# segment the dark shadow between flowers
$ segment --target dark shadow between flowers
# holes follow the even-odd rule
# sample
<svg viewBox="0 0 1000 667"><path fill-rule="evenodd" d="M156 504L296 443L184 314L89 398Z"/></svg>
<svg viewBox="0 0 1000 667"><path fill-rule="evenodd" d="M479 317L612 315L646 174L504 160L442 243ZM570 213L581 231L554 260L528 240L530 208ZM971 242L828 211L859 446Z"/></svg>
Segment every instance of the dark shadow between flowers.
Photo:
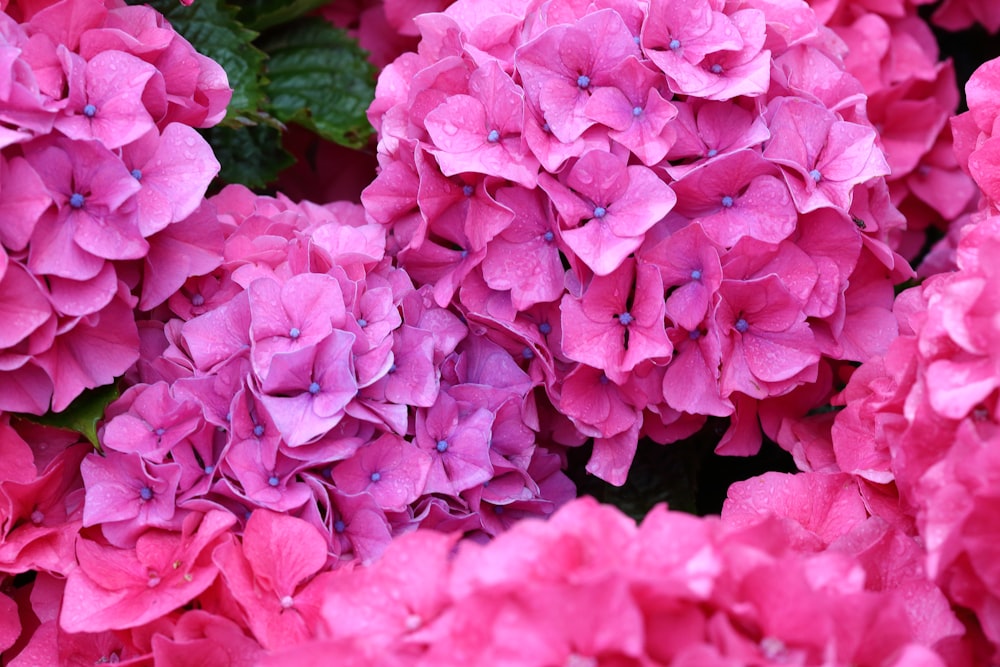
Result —
<svg viewBox="0 0 1000 667"><path fill-rule="evenodd" d="M751 457L731 457L715 455L714 449L728 425L727 419L710 419L700 431L690 438L664 446L645 438L640 441L625 485L617 487L587 473L585 467L592 451L592 443L569 450L567 475L576 483L579 496L592 496L603 503L612 504L637 521L641 520L655 504L666 502L671 509L701 516L720 513L730 484L772 471L795 472L796 468L790 454L766 438L759 453Z"/></svg>

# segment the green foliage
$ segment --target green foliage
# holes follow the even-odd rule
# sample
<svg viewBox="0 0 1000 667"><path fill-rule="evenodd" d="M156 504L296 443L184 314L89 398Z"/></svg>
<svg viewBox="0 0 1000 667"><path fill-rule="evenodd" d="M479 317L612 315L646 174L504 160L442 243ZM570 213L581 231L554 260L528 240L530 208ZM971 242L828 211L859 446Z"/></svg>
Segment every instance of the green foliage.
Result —
<svg viewBox="0 0 1000 667"><path fill-rule="evenodd" d="M66 409L59 413L49 412L43 416L23 415L18 415L27 420L46 425L75 431L83 435L100 451L100 447L97 435L97 424L103 418L106 407L120 396L117 384L111 384L86 391L74 400Z"/></svg>
<svg viewBox="0 0 1000 667"><path fill-rule="evenodd" d="M342 31L319 19L301 19L275 32L264 35L262 46L269 53L266 69L269 80L265 90L269 98L271 112L282 122L294 122L314 131L321 136L342 145L357 148L365 145L371 130L364 113L374 97L374 70L357 44Z"/></svg>
<svg viewBox="0 0 1000 667"><path fill-rule="evenodd" d="M335 143L354 148L364 147L372 133L365 112L374 97L375 71L367 60L367 54L343 31L320 19L305 16L330 0L250 0L240 3L223 0L198 0L186 7L177 0L154 0L148 3L166 16L175 29L201 53L216 60L226 71L235 93L222 126L204 132L223 168L219 178L228 183L241 183L258 189L272 182L293 159L281 146L281 134L289 123L296 123Z"/></svg>
<svg viewBox="0 0 1000 667"><path fill-rule="evenodd" d="M260 124L240 128L218 127L210 129L204 132L206 138L213 147L217 159L221 166L220 179L227 183L239 183L251 188L262 188L276 179L279 173L294 162L294 158L282 147L280 131L269 125Z"/></svg>
<svg viewBox="0 0 1000 667"><path fill-rule="evenodd" d="M245 0L240 3L240 11L239 18L246 25L255 30L261 31L293 20L325 5L329 4L330 0Z"/></svg>

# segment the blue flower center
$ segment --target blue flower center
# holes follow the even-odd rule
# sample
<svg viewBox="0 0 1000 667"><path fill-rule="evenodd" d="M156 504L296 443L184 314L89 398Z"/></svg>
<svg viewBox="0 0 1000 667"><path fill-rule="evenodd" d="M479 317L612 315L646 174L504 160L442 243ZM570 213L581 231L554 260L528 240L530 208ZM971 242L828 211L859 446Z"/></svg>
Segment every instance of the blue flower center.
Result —
<svg viewBox="0 0 1000 667"><path fill-rule="evenodd" d="M471 197L474 193L475 188L471 185L467 184L463 186L463 194L467 197Z"/></svg>
<svg viewBox="0 0 1000 667"><path fill-rule="evenodd" d="M145 486L140 489L140 496L143 501L149 501L153 496L153 491L149 486Z"/></svg>
<svg viewBox="0 0 1000 667"><path fill-rule="evenodd" d="M97 109L95 105L91 104L86 104L82 111L85 116L89 118L93 118L97 113Z"/></svg>
<svg viewBox="0 0 1000 667"><path fill-rule="evenodd" d="M263 435L265 430L263 425L258 424L254 426L253 430L253 434L258 438Z"/></svg>
<svg viewBox="0 0 1000 667"><path fill-rule="evenodd" d="M343 520L338 519L334 523L334 528L335 532L340 533L345 532L346 526Z"/></svg>
<svg viewBox="0 0 1000 667"><path fill-rule="evenodd" d="M142 177L142 172L140 169L136 168L131 171L131 175L137 180L141 181Z"/></svg>
<svg viewBox="0 0 1000 667"><path fill-rule="evenodd" d="M554 233L550 230L544 233L542 238L547 242L549 242L553 241L554 237Z"/></svg>
<svg viewBox="0 0 1000 667"><path fill-rule="evenodd" d="M204 473L207 474L212 474L214 471L214 466L212 465L208 465L204 466Z"/></svg>
<svg viewBox="0 0 1000 667"><path fill-rule="evenodd" d="M810 177L817 183L822 180L822 174L818 169L814 169L809 172Z"/></svg>
<svg viewBox="0 0 1000 667"><path fill-rule="evenodd" d="M641 115L643 111L642 107L638 106L634 106L632 110L632 114L637 117Z"/></svg>
<svg viewBox="0 0 1000 667"><path fill-rule="evenodd" d="M748 330L749 326L748 322L744 318L740 318L734 323L734 327L739 333L744 333Z"/></svg>
<svg viewBox="0 0 1000 667"><path fill-rule="evenodd" d="M441 453L447 451L449 445L448 445L447 441L442 439L436 443L436 450Z"/></svg>
<svg viewBox="0 0 1000 667"><path fill-rule="evenodd" d="M700 280L702 276L702 272L700 270L696 269L691 272L690 276L692 280Z"/></svg>
<svg viewBox="0 0 1000 667"><path fill-rule="evenodd" d="M721 65L719 64L714 64L710 67L710 71L715 74L719 74L721 73L723 69Z"/></svg>
<svg viewBox="0 0 1000 667"><path fill-rule="evenodd" d="M702 335L700 330L696 329L689 332L689 338L692 340L698 340L701 336Z"/></svg>
<svg viewBox="0 0 1000 667"><path fill-rule="evenodd" d="M618 315L618 319L620 324L624 326L629 326L634 320L633 316L627 311Z"/></svg>
<svg viewBox="0 0 1000 667"><path fill-rule="evenodd" d="M191 298L191 302L193 306L202 306L205 302L204 296L200 294L194 294Z"/></svg>
<svg viewBox="0 0 1000 667"><path fill-rule="evenodd" d="M268 484L273 487L279 486L280 480L277 476L273 475L271 475L268 480Z"/></svg>
<svg viewBox="0 0 1000 667"><path fill-rule="evenodd" d="M300 329L296 327L292 327L289 331L289 337L293 339L293 340L298 338L302 335Z"/></svg>
<svg viewBox="0 0 1000 667"><path fill-rule="evenodd" d="M602 218L606 215L607 211L605 207L599 206L594 207L593 216L595 218Z"/></svg>
<svg viewBox="0 0 1000 667"><path fill-rule="evenodd" d="M552 330L551 324L544 322L538 325L539 332L544 335L548 335Z"/></svg>
<svg viewBox="0 0 1000 667"><path fill-rule="evenodd" d="M320 385L316 382L312 382L308 388L309 393L314 395L319 393L321 389Z"/></svg>
<svg viewBox="0 0 1000 667"><path fill-rule="evenodd" d="M358 318L357 323L360 328L363 328L367 327L368 323L366 319L364 318Z"/></svg>
<svg viewBox="0 0 1000 667"><path fill-rule="evenodd" d="M494 129L488 133L487 137L487 141L491 143L497 143L500 139L500 134L498 130Z"/></svg>
<svg viewBox="0 0 1000 667"><path fill-rule="evenodd" d="M387 370L387 373L390 374L395 373L397 369L397 365L393 362Z"/></svg>
<svg viewBox="0 0 1000 667"><path fill-rule="evenodd" d="M83 207L85 203L85 196L79 193L73 193L70 198L69 201L70 206L75 209L79 209Z"/></svg>
<svg viewBox="0 0 1000 667"><path fill-rule="evenodd" d="M155 435L159 436L163 436L165 433L165 429L161 427L155 429Z"/></svg>
<svg viewBox="0 0 1000 667"><path fill-rule="evenodd" d="M533 359L535 355L533 351L530 347L524 347L521 353L522 357L527 360Z"/></svg>
<svg viewBox="0 0 1000 667"><path fill-rule="evenodd" d="M731 208L734 203L733 197L727 195L723 197L721 201L721 205L726 208Z"/></svg>
<svg viewBox="0 0 1000 667"><path fill-rule="evenodd" d="M714 148L708 150L706 154L708 158L709 157L714 157L718 154L718 150Z"/></svg>
<svg viewBox="0 0 1000 667"><path fill-rule="evenodd" d="M591 82L590 77L586 75L581 74L577 80L577 86L581 89L585 89L589 87Z"/></svg>
<svg viewBox="0 0 1000 667"><path fill-rule="evenodd" d="M370 474L370 478L371 482L376 482L380 481L382 475L378 472L374 472Z"/></svg>
<svg viewBox="0 0 1000 667"><path fill-rule="evenodd" d="M670 41L668 45L670 49L675 51L681 47L681 42L677 39L675 38Z"/></svg>

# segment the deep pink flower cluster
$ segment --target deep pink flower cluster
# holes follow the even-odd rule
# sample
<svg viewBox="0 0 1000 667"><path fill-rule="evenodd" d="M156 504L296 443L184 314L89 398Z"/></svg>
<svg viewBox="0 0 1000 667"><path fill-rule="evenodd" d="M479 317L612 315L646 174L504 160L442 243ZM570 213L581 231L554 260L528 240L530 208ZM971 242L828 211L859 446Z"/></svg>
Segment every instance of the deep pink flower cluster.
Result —
<svg viewBox="0 0 1000 667"><path fill-rule="evenodd" d="M804 488L799 477L764 478L760 486L786 496L775 503L769 493L746 487L729 507L734 518L698 518L657 507L637 526L618 511L584 498L568 504L546 522L525 521L485 546L464 542L452 556L456 537L422 530L402 537L372 567L340 572L310 585L322 588L322 604L313 616L313 640L262 658L259 665L320 665L336 654L341 664L360 665L591 665L694 666L779 665L935 666L971 664L956 646L961 627L938 589L920 584L919 548L881 520L867 518L859 495L846 486L843 475L813 480ZM771 511L784 512L808 497L813 509L796 516L773 518ZM282 532L274 520L275 537Z"/></svg>
<svg viewBox="0 0 1000 667"><path fill-rule="evenodd" d="M978 70L966 88L971 111L953 120L957 157L983 190L981 207L957 233L956 270L931 276L921 286L901 293L895 307L901 334L884 354L869 360L854 373L839 399L844 410L785 427L801 469L852 474L870 512L921 541L928 578L943 589L952 604L972 612L963 615L970 636L985 635L985 654L1000 655L1000 579L995 572L1000 529L995 487L1000 475L1000 461L995 454L1000 443L1000 345L1000 276L995 259L1000 256L1000 221L991 189L1000 161L990 153L991 133L1000 112L995 102L1000 89L995 60Z"/></svg>
<svg viewBox="0 0 1000 667"><path fill-rule="evenodd" d="M938 7L933 16L934 23L948 30L963 30L975 24L983 25L990 33L996 33L1000 28L1000 6L990 0L946 0Z"/></svg>
<svg viewBox="0 0 1000 667"><path fill-rule="evenodd" d="M466 317L507 349L524 355L532 377L574 429L559 429L566 445L594 438L591 473L621 484L641 435L666 443L695 431L709 414L733 418L719 452L748 455L759 447L758 402L787 394L827 376L827 359L864 359L885 347L896 333L891 286L910 270L888 244L890 231L904 225L882 177L890 171L865 112L865 89L844 67L841 46L804 4L714 0L593 3L553 0L496 4L464 1L416 20L423 37L418 52L404 55L383 71L369 115L379 132L381 173L361 197L370 215L392 231L397 260L419 284L431 284L437 304L455 303Z"/></svg>
<svg viewBox="0 0 1000 667"><path fill-rule="evenodd" d="M911 261L917 257L926 241L925 228L932 226L945 230L974 203L975 186L960 168L952 150L952 138L948 121L958 106L958 91L952 61L938 62L937 42L927 23L917 15L917 5L927 3L898 1L873 3L862 0L838 0L834 2L811 2L819 18L847 44L845 67L861 82L868 97L868 117L877 130L879 146L884 150L891 172L887 177L893 202L906 217L906 226L892 231L892 246Z"/></svg>
<svg viewBox="0 0 1000 667"><path fill-rule="evenodd" d="M215 125L223 116L231 93L222 67L198 53L150 7L128 6L118 0L64 0L11 3L0 16L0 217L0 310L5 324L0 329L0 410L40 413L63 410L83 389L109 384L138 358L138 336L132 308L151 309L175 291L191 275L206 273L218 265L221 237L214 239L202 220L211 215L199 209L206 187L219 167L208 144L191 128ZM199 246L203 254L190 257L182 250L189 245Z"/></svg>

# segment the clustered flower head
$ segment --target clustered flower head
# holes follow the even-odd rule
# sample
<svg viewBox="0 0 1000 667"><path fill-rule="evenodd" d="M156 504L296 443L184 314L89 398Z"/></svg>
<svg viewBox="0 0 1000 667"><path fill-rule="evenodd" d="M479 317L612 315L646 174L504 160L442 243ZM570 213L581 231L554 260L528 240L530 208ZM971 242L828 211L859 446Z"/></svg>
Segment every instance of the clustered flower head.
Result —
<svg viewBox="0 0 1000 667"><path fill-rule="evenodd" d="M618 511L585 498L571 502L544 523L526 520L485 546L466 542L455 547L455 537L422 530L404 536L390 546L383 559L371 567L339 572L323 581L322 605L312 627L312 639L265 656L260 665L321 665L332 654L345 664L398 666L491 664L528 665L759 665L955 666L972 664L960 648L961 627L938 589L920 586L919 547L877 518L867 518L858 491L844 485L847 474L795 485L802 478L777 474L755 488L739 488L727 507L734 517L701 519L657 507L637 526ZM794 507L808 489L812 513Z"/></svg>
<svg viewBox="0 0 1000 667"><path fill-rule="evenodd" d="M208 144L192 128L212 126L222 118L231 94L225 73L217 63L201 55L150 7L128 6L117 0L65 0L11 4L0 17L0 278L0 309L5 324L0 329L0 410L39 414L62 410L85 389L109 384L137 360L139 339L132 309L150 309L163 301L190 276L206 273L218 265L222 237L201 205L206 188L219 167ZM198 246L200 254L185 253L187 246Z"/></svg>
<svg viewBox="0 0 1000 667"><path fill-rule="evenodd" d="M896 333L891 286L911 269L888 245L891 231L904 225L883 178L890 170L866 113L864 88L844 66L845 49L804 3L707 0L597 3L556 0L491 5L460 0L443 12L416 18L422 37L418 52L403 55L383 71L369 115L379 134L380 175L361 197L370 215L392 232L391 251L418 284L431 284L438 305L451 303L504 348L523 354L529 374L574 429L558 429L565 445L592 438L595 450L587 470L617 484L624 480L639 436L667 443L696 431L709 415L732 418L718 450L727 454L750 454L759 447L758 409L827 377L830 360L861 360L884 348Z"/></svg>
<svg viewBox="0 0 1000 667"><path fill-rule="evenodd" d="M343 203L321 206L256 195L233 185L210 200L227 232L223 263L215 272L191 279L165 303L162 324L149 323L143 334L143 353L128 390L107 411L101 437L104 453L87 456L81 470L87 490L83 526L100 526L103 537L116 547L131 548L148 528L178 531L191 514L224 509L242 523L257 507L300 516L322 532L333 566L354 559L369 561L382 552L392 536L423 524L492 535L518 515L547 513L574 493L557 456L536 445L537 417L528 376L502 347L473 332L455 315L433 303L429 288L415 289L406 273L384 256L385 236L382 226L366 221L360 205Z"/></svg>
<svg viewBox="0 0 1000 667"><path fill-rule="evenodd" d="M953 141L948 120L958 106L958 88L951 60L939 62L937 42L929 26L917 13L918 6L927 2L896 1L872 3L861 0L822 1L810 2L821 21L832 29L847 47L844 65L861 83L868 98L867 108L868 118L878 131L878 140L892 172L886 176L892 201L906 217L906 226L891 231L890 244L911 262L918 257L926 241L928 226L947 232L952 224L974 204L975 185L960 168L952 149ZM927 275L954 268L953 245L943 244L920 273Z"/></svg>
<svg viewBox="0 0 1000 667"><path fill-rule="evenodd" d="M995 259L1000 255L1000 220L991 186L1000 161L990 153L991 132L997 118L995 61L975 72L966 89L971 110L953 120L957 156L982 190L980 208L960 230L956 271L931 276L920 286L900 294L895 308L902 333L885 354L874 358L855 372L840 399L845 406L832 425L832 436L810 437L802 430L802 451L815 469L840 470L857 476L874 513L920 537L925 549L928 576L944 590L953 604L971 611L968 631L985 636L987 654L996 654L1000 643L1000 617L995 613L1000 596L1000 580L994 575L998 530L995 483L1000 467L997 459L1000 382L1000 330L998 324L1000 281Z"/></svg>

